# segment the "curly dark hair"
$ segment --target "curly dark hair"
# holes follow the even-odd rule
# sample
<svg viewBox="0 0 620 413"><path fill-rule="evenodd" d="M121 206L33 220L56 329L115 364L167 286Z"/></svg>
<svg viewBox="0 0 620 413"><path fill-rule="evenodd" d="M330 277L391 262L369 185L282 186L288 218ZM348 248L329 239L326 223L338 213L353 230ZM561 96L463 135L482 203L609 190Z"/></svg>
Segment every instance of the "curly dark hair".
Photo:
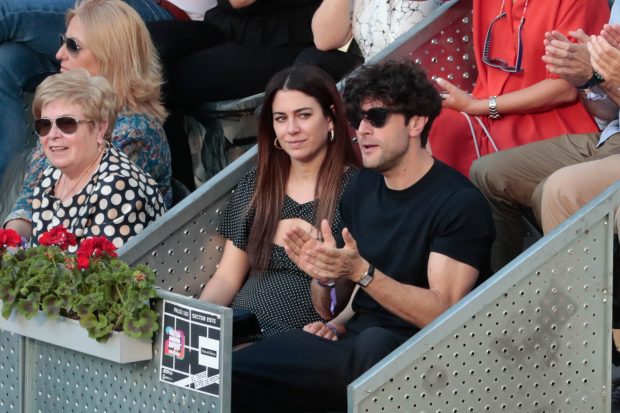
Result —
<svg viewBox="0 0 620 413"><path fill-rule="evenodd" d="M347 113L359 113L364 102L368 100L378 101L389 107L402 108L405 112L405 123L408 123L412 116L421 116L428 117L428 121L421 134L421 145L425 147L431 126L441 109L441 98L437 90L428 78L424 70L418 65L410 61L387 61L376 64L365 65L346 81L343 94Z"/></svg>

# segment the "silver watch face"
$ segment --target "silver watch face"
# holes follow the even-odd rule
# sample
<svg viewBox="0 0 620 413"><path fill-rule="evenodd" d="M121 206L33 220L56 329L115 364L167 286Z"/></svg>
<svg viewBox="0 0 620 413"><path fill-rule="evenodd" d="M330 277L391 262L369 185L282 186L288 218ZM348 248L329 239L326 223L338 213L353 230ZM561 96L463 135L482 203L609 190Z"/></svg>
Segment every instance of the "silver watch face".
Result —
<svg viewBox="0 0 620 413"><path fill-rule="evenodd" d="M366 273L363 276L358 282L359 285L363 287L365 287L372 281L373 277L372 275Z"/></svg>

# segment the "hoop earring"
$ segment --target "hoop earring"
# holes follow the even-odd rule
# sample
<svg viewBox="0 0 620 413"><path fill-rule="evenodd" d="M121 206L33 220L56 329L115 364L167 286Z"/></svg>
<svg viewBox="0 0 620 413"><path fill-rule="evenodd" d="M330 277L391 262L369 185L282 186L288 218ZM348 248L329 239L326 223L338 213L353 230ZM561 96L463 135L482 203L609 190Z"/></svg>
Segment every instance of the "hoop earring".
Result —
<svg viewBox="0 0 620 413"><path fill-rule="evenodd" d="M334 129L330 129L328 132L328 139L330 143L335 141L335 134Z"/></svg>
<svg viewBox="0 0 620 413"><path fill-rule="evenodd" d="M279 145L279 141L277 137L274 140L274 147L280 150L284 149L280 146Z"/></svg>
<svg viewBox="0 0 620 413"><path fill-rule="evenodd" d="M99 150L100 153L104 153L108 151L111 145L111 142L105 139L100 149Z"/></svg>

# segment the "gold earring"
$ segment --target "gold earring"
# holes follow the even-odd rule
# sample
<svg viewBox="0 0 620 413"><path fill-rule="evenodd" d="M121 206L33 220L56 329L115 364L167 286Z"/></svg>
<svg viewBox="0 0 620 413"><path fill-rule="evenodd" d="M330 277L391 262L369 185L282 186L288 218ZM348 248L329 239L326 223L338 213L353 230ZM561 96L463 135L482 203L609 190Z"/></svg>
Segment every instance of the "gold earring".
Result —
<svg viewBox="0 0 620 413"><path fill-rule="evenodd" d="M99 150L100 153L104 153L108 151L111 145L110 141L106 140L104 140L104 142L99 146L101 146Z"/></svg>
<svg viewBox="0 0 620 413"><path fill-rule="evenodd" d="M277 136L274 140L274 143L273 143L276 148L282 150L283 148L277 144L279 144L279 142Z"/></svg>
<svg viewBox="0 0 620 413"><path fill-rule="evenodd" d="M328 131L328 136L329 142L334 142L335 138L335 133L333 128Z"/></svg>

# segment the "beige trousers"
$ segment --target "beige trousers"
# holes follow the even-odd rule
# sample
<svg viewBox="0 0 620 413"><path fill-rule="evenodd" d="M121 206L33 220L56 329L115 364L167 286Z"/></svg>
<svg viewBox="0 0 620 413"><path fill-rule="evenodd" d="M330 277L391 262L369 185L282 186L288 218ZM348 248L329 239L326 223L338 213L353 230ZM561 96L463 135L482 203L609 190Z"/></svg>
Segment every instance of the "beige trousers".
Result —
<svg viewBox="0 0 620 413"><path fill-rule="evenodd" d="M608 156L604 158L581 163L563 168L552 174L546 181L543 188L541 202L541 223L544 233L548 233L612 184L620 179L620 154Z"/></svg>
<svg viewBox="0 0 620 413"><path fill-rule="evenodd" d="M597 149L596 145L600 134L583 134L579 135L564 135L551 139L536 142L485 156L474 162L470 172L471 180L478 186L490 203L492 210L497 233L492 252L492 268L497 271L519 254L522 249L524 230L522 214L524 208L532 208L538 220L542 221L543 189L547 180L555 173L565 168L595 160L601 160L612 155L620 154L620 134L616 134ZM573 208L566 206L564 210L575 212L575 206L588 195L580 195L574 202ZM549 216L548 210L555 207L546 207L545 216Z"/></svg>

